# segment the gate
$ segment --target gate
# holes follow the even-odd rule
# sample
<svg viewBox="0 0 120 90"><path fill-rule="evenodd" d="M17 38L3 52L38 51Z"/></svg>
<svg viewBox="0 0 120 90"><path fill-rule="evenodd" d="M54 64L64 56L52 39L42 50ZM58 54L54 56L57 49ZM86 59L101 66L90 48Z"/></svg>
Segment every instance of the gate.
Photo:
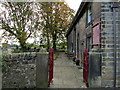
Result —
<svg viewBox="0 0 120 90"><path fill-rule="evenodd" d="M84 54L83 67L83 80L86 84L87 88L88 86L88 49L85 49Z"/></svg>
<svg viewBox="0 0 120 90"><path fill-rule="evenodd" d="M49 87L51 82L53 78L53 67L54 63L53 65L54 61L53 62L54 58L54 50L55 49L51 48L49 50L49 68L48 66L49 69L48 74L49 72L48 81L48 87Z"/></svg>

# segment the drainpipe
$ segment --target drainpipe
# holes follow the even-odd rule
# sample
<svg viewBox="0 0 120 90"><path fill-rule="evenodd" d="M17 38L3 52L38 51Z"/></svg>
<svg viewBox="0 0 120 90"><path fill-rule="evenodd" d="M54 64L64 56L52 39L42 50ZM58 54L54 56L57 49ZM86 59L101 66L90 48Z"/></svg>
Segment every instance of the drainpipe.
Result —
<svg viewBox="0 0 120 90"><path fill-rule="evenodd" d="M117 53L116 48L117 50L116 43L116 8L120 7L119 6L119 4L117 3L113 3L112 7L113 15L113 26L114 40L114 87L116 87L116 65L117 57Z"/></svg>

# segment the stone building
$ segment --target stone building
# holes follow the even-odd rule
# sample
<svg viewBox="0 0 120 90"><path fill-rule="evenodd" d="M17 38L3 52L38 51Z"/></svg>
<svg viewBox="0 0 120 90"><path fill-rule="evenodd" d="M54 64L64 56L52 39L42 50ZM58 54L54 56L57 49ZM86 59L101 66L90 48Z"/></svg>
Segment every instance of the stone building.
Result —
<svg viewBox="0 0 120 90"><path fill-rule="evenodd" d="M76 14L66 35L68 43L68 54L73 53L74 57L79 58L80 62L80 66L84 68L83 65L84 57L84 53L87 48L88 52L88 86L91 87L120 87L120 66L119 68L120 62L120 18L120 5L117 1L117 3L111 2L82 2Z"/></svg>

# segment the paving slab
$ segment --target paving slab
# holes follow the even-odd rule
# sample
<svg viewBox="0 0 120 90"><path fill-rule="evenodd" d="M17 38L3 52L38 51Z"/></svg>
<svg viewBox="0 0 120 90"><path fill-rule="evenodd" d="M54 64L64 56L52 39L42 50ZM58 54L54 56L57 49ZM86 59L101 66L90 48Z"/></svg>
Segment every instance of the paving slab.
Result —
<svg viewBox="0 0 120 90"><path fill-rule="evenodd" d="M54 59L54 76L53 81L50 86L49 88L86 88L85 83L83 81L83 70L78 68L80 67L78 66L77 66L72 62L74 61L70 60L64 52L60 52L58 57L55 61Z"/></svg>

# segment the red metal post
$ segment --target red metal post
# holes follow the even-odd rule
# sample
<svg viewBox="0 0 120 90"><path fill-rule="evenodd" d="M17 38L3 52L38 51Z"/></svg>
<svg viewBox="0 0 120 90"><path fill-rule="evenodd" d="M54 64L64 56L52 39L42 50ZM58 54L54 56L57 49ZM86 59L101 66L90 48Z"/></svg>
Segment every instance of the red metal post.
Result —
<svg viewBox="0 0 120 90"><path fill-rule="evenodd" d="M48 86L50 86L50 84L53 78L53 69L54 65L53 67L54 63L54 60L53 62L54 58L54 50L55 49L51 48L49 50L49 73Z"/></svg>
<svg viewBox="0 0 120 90"><path fill-rule="evenodd" d="M88 51L87 48L84 52L84 56L83 65L83 79L86 84L87 88L88 86Z"/></svg>

